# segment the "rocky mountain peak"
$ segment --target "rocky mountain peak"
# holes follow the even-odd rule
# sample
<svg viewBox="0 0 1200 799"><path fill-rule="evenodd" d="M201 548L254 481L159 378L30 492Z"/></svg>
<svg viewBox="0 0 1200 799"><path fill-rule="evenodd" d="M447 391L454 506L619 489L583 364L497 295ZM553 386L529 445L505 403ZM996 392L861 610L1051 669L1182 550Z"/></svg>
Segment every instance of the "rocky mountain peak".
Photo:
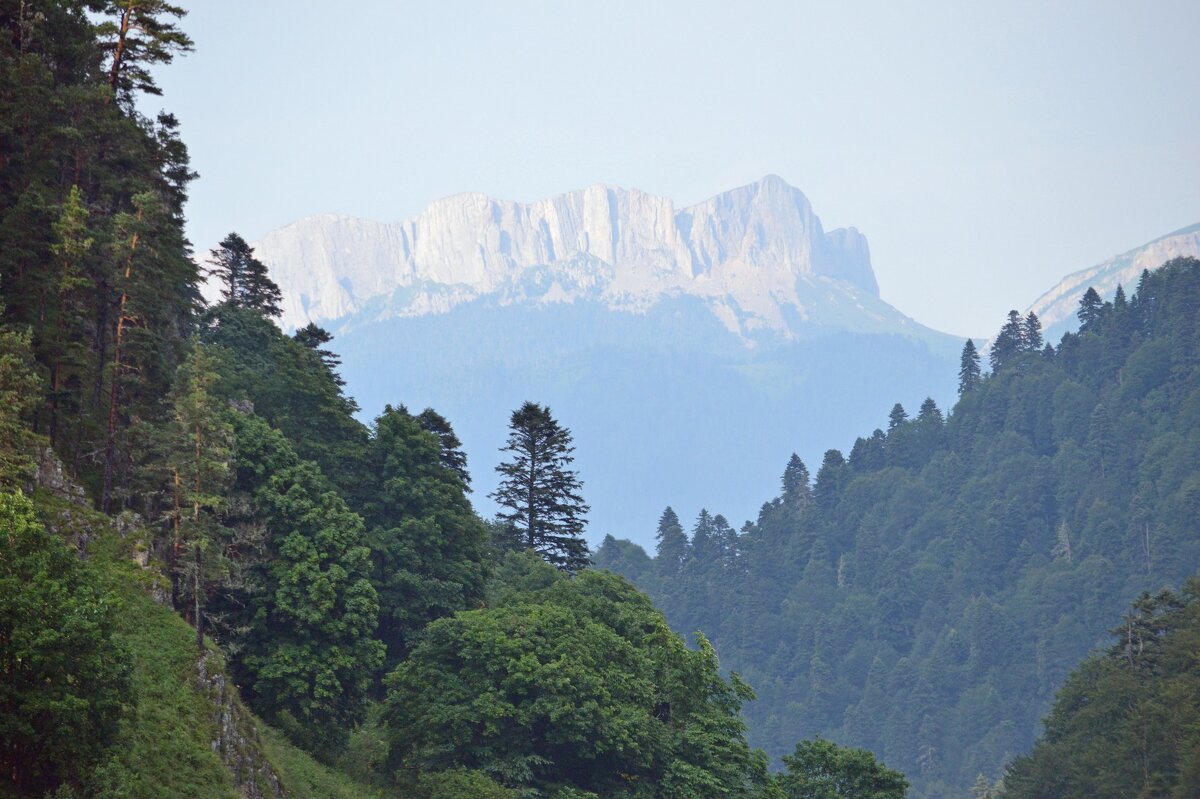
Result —
<svg viewBox="0 0 1200 799"><path fill-rule="evenodd" d="M794 335L796 320L831 320L824 306L833 292L839 305L879 315L878 291L865 238L853 228L825 232L803 193L772 175L679 210L669 198L602 184L528 203L500 200L476 192L436 199L419 215L391 224L330 215L313 216L270 233L254 245L284 293L284 323L291 328L313 321L325 323L365 311L383 317L444 312L461 303L487 298L502 304L564 302L591 298L619 310L643 312L667 296L690 295L706 301L729 329L744 336L765 329L787 337Z"/></svg>

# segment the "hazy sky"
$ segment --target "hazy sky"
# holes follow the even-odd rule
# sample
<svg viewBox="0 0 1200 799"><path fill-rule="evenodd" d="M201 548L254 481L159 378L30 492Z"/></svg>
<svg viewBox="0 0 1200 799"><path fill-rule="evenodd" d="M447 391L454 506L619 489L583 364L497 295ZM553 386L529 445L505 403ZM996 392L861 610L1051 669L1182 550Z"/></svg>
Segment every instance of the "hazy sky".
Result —
<svg viewBox="0 0 1200 799"><path fill-rule="evenodd" d="M999 2L995 3L709 2L327 2L202 0L184 21L197 50L160 73L164 106L178 115L200 179L192 188L189 231L197 248L208 247L231 229L251 239L306 215L329 211L389 221L411 215L435 198L467 190L528 201L603 182L670 196L681 206L774 172L804 191L827 228L854 225L868 237L883 297L924 324L961 335L991 334L1009 307L1024 307L1061 276L1200 219L1200 2Z"/></svg>

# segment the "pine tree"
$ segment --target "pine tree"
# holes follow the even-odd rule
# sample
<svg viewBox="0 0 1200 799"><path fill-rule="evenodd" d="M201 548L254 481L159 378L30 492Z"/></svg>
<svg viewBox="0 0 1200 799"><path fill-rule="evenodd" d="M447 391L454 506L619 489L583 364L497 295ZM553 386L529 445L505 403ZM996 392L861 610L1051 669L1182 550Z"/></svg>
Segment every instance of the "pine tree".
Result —
<svg viewBox="0 0 1200 799"><path fill-rule="evenodd" d="M898 428L907 420L908 416L906 411L900 403L896 403L893 407L889 414L888 432L890 433Z"/></svg>
<svg viewBox="0 0 1200 799"><path fill-rule="evenodd" d="M160 0L108 0L101 4L103 20L97 26L97 33L101 38L101 48L109 52L108 79L109 87L122 106L131 109L137 93L162 95L149 70L156 65L170 63L176 54L192 51L192 41L170 18L181 18L187 13L183 8Z"/></svg>
<svg viewBox="0 0 1200 799"><path fill-rule="evenodd" d="M255 311L269 318L280 316L282 296L278 286L269 277L266 265L255 257L253 248L237 233L231 232L210 254L211 272L225 284L222 293L222 300L231 306Z"/></svg>
<svg viewBox="0 0 1200 799"><path fill-rule="evenodd" d="M1103 310L1103 302L1100 296L1093 287L1089 287L1080 300L1077 316L1081 324L1081 330L1086 330L1100 318Z"/></svg>
<svg viewBox="0 0 1200 799"><path fill-rule="evenodd" d="M1030 311L1024 320L1022 342L1023 351L1030 352L1037 352L1042 349L1044 342L1042 331L1042 326L1039 319L1033 311Z"/></svg>
<svg viewBox="0 0 1200 799"><path fill-rule="evenodd" d="M671 507L667 507L660 517L656 534L656 566L661 573L671 575L679 573L689 556L690 544L677 515Z"/></svg>
<svg viewBox="0 0 1200 799"><path fill-rule="evenodd" d="M1025 349L1025 323L1017 310L1009 310L1007 321L993 342L989 353L992 370L994 374L1007 366Z"/></svg>
<svg viewBox="0 0 1200 799"><path fill-rule="evenodd" d="M495 467L502 477L499 487L489 496L505 509L498 515L501 519L513 522L522 533L526 546L560 569L573 573L579 571L590 562L586 543L582 536L589 508L580 494L582 486L577 473L569 468L574 459L571 433L554 419L548 407L526 402L511 415L509 437L501 452L511 453L511 459Z"/></svg>
<svg viewBox="0 0 1200 799"><path fill-rule="evenodd" d="M976 389L981 381L980 357L976 347L971 339L967 339L964 345L960 359L959 382L959 395L961 396Z"/></svg>

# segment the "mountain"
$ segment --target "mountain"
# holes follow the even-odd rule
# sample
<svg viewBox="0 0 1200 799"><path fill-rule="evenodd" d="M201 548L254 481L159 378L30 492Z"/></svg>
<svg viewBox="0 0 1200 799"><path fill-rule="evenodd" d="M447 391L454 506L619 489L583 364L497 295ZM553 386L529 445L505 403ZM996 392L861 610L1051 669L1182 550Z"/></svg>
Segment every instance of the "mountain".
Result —
<svg viewBox="0 0 1200 799"><path fill-rule="evenodd" d="M826 232L802 193L775 176L679 210L667 199L602 185L527 205L468 194L437 201L419 216L393 225L321 215L275 231L255 245L283 292L286 327L314 321L333 332L343 372L369 418L387 404L436 408L452 421L472 462L478 508L487 515L492 476L510 412L527 399L549 404L556 417L576 434L577 462L593 512L589 537L597 543L606 533L635 536L668 500L684 508L717 498L731 512L750 519L758 509L749 499L795 450L811 458L882 420L896 400L915 406L929 393L942 404L953 397L960 340L919 326L879 297L866 239L853 228Z"/></svg>
<svg viewBox="0 0 1200 799"><path fill-rule="evenodd" d="M381 223L330 215L314 216L272 232L256 243L256 251L285 293L283 326L294 329L311 321L325 323L359 313L372 320L439 313L485 297L502 305L567 303L594 299L613 311L644 312L669 297L699 297L728 330L748 339L766 331L791 339L813 324L844 329L920 331L911 321L880 301L866 240L854 227L825 232L803 193L773 175L758 181L677 211L672 200L632 190L599 185L529 204L493 199L481 194L461 194L436 201L418 216L396 223Z"/></svg>
<svg viewBox="0 0 1200 799"><path fill-rule="evenodd" d="M1048 340L1057 341L1063 333L1077 329L1078 321L1075 315L1081 298L1089 287L1095 288L1105 300L1111 300L1118 285L1123 285L1128 294L1135 287L1143 270L1153 270L1172 258L1200 256L1200 223L1170 233L1141 246L1111 258L1104 262L1068 275L1034 302L1030 308L1041 320Z"/></svg>

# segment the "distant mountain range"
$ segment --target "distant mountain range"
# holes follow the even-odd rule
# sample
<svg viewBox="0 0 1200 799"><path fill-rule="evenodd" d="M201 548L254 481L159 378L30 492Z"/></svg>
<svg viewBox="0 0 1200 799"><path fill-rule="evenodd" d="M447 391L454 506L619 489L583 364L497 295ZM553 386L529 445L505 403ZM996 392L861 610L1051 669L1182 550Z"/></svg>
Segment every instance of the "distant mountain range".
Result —
<svg viewBox="0 0 1200 799"><path fill-rule="evenodd" d="M1063 333L1077 329L1078 321L1075 315L1081 298L1089 287L1094 287L1104 299L1111 300L1118 285L1123 285L1128 295L1133 293L1143 269L1154 270L1170 259L1187 256L1200 257L1200 224L1195 224L1161 237L1139 247L1111 258L1102 263L1070 274L1036 300L1028 310L1035 312L1042 321L1048 340L1057 341Z"/></svg>
<svg viewBox="0 0 1200 799"><path fill-rule="evenodd" d="M439 313L482 299L497 305L534 305L594 301L613 311L641 313L670 298L697 297L728 330L746 339L802 337L820 328L872 332L928 333L880 299L866 240L854 227L825 232L804 195L778 177L771 176L677 211L672 200L635 190L600 185L529 204L493 199L481 194L461 194L436 201L418 216L392 224L328 215L312 216L266 235L255 247L284 291L284 323L288 328L355 317L355 323Z"/></svg>
<svg viewBox="0 0 1200 799"><path fill-rule="evenodd" d="M702 501L717 503L735 522L755 516L763 485L775 482L793 450L814 463L828 447L848 448L857 433L883 423L894 401L914 408L929 394L945 406L953 397L960 340L919 325L880 299L865 237L852 228L826 232L801 191L773 176L685 208L639 191L600 186L525 205L470 193L436 201L418 216L394 224L327 216L311 217L262 237L254 246L283 290L287 328L315 321L333 332L347 382L369 417L388 403L435 407L450 419L464 442L476 481L475 501L484 514L510 411L527 399L543 402L575 433L577 465L593 510L589 538L597 543L607 532L646 542L664 504L694 514Z"/></svg>

